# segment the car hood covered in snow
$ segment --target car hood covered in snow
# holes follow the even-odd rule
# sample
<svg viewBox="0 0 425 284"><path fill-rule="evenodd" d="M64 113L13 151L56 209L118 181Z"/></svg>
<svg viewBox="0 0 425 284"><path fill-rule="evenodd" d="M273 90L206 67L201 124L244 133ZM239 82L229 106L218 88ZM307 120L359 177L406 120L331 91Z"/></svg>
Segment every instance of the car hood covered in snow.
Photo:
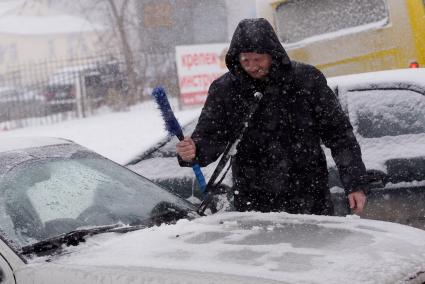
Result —
<svg viewBox="0 0 425 284"><path fill-rule="evenodd" d="M294 215L283 213L236 213L232 212L203 217L191 221L182 220L173 225L164 225L124 234L110 233L94 236L79 246L66 248L60 255L49 258L36 258L16 275L18 281L31 279L32 283L54 283L52 279L60 280L64 283L345 283L422 283L425 279L425 231L398 224L361 219L353 216L337 217Z"/></svg>

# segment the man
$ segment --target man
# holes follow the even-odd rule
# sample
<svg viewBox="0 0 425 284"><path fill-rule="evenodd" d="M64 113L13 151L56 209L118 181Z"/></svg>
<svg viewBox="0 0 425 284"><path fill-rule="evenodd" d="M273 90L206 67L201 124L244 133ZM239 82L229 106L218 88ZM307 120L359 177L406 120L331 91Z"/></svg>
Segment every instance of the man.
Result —
<svg viewBox="0 0 425 284"><path fill-rule="evenodd" d="M235 208L239 211L253 210L262 212L281 211L292 213L332 215L333 209L328 186L328 174L325 156L321 147L321 141L330 148L348 197L349 205L355 215L361 213L366 202L365 192L367 188L365 167L361 159L361 152L349 121L322 73L312 66L290 60L272 27L266 19L242 19L235 31L226 58L226 64L229 71L214 81L210 86L207 99L192 137L187 137L176 146L181 166L195 159L202 166L207 165L218 158L228 143L233 143L237 136L244 116L254 100L253 94L258 91L262 93L263 97L238 147L232 164L234 201Z"/></svg>

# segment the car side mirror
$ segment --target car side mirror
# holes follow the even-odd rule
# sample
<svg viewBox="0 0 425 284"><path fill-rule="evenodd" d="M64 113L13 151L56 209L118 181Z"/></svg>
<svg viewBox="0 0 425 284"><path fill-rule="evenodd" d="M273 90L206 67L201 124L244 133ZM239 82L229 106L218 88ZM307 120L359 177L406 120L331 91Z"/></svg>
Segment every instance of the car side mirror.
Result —
<svg viewBox="0 0 425 284"><path fill-rule="evenodd" d="M160 225L164 223L169 224L171 224L175 222L180 219L182 219L188 217L189 212L186 210L176 205L166 201L159 202L151 211L150 213L152 225Z"/></svg>
<svg viewBox="0 0 425 284"><path fill-rule="evenodd" d="M368 182L370 186L371 189L376 188L384 188L386 183L388 182L387 180L387 176L384 172L377 170L367 170L367 174Z"/></svg>

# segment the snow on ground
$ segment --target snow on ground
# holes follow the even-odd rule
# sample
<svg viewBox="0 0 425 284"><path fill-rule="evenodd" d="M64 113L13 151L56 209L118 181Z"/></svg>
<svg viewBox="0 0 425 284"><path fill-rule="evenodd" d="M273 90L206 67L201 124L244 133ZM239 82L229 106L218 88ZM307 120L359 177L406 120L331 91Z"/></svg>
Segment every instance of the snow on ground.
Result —
<svg viewBox="0 0 425 284"><path fill-rule="evenodd" d="M149 101L134 107L129 112L119 112L109 113L87 118L73 120L51 125L24 128L0 132L0 139L6 137L17 137L40 136L56 137L69 139L98 153L120 164L125 164L157 142L164 138L167 134L164 128L162 119L159 111L153 101ZM199 115L201 109L199 108L180 111L174 111L179 123L183 125Z"/></svg>

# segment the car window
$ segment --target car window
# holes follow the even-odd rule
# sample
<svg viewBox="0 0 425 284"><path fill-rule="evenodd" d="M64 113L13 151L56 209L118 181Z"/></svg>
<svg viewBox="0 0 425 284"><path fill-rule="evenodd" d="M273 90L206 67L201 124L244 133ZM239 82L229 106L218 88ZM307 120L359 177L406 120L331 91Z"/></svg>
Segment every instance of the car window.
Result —
<svg viewBox="0 0 425 284"><path fill-rule="evenodd" d="M369 138L388 136L393 136L411 134L425 133L425 97L423 94L409 90L400 90L373 90L351 91L346 94L346 99L350 118L356 130L362 137Z"/></svg>
<svg viewBox="0 0 425 284"><path fill-rule="evenodd" d="M289 43L296 42L304 39L310 37L368 24L384 20L388 18L388 11L386 5L386 1L380 0L347 0L343 1L337 0L324 0L320 1L312 0L289 0L279 4L276 10L276 22L278 34L282 42Z"/></svg>
<svg viewBox="0 0 425 284"><path fill-rule="evenodd" d="M172 204L184 209L188 209L188 204L167 191L159 187L148 180L104 158L93 155L77 156L72 158L53 158L33 159L21 163L0 180L0 214L3 220L1 229L13 242L23 246L82 227L106 225L121 223L129 224L150 218L157 213L156 208L165 204Z"/></svg>

